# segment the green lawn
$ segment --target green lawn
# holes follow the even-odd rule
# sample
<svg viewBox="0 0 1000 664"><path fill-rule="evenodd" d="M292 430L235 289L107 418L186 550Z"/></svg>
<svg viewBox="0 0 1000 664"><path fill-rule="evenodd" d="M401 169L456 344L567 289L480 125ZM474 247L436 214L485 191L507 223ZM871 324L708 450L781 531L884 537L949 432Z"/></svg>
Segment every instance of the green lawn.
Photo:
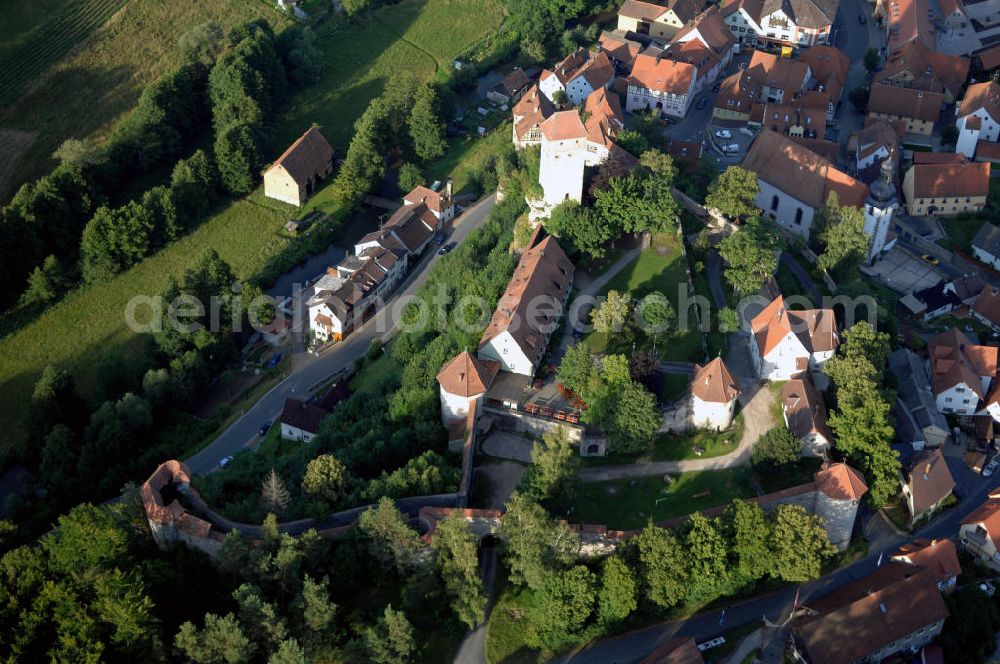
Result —
<svg viewBox="0 0 1000 664"><path fill-rule="evenodd" d="M651 518L656 522L682 516L708 508L729 503L734 499L748 497L755 495L750 483L748 468L740 467L726 470L690 472L676 476L669 485L659 476L621 480L581 483L574 504L576 510L569 519L576 523L600 524L619 529L640 529ZM709 495L693 497L708 491Z"/></svg>
<svg viewBox="0 0 1000 664"><path fill-rule="evenodd" d="M451 67L451 60L484 36L497 29L503 20L502 10L496 0L404 0L380 10L354 24L337 27L332 21L318 28L318 44L326 56L327 65L322 80L299 94L284 122L279 124L278 145L283 146L296 138L313 122L320 124L325 135L335 147L345 150L353 133L353 120L359 117L393 74L402 74L426 81L440 68Z"/></svg>
<svg viewBox="0 0 1000 664"><path fill-rule="evenodd" d="M171 276L180 277L207 249L215 249L241 279L263 274L270 276L304 258L305 249L312 250L317 235L292 239L281 228L295 212L293 207L264 198L260 189L249 196L225 207L190 234L109 281L77 289L30 324L0 340L0 414L9 427L3 445L8 448L24 434L24 419L34 381L44 366L51 363L71 370L84 397L95 398L99 393L99 377L93 369L110 360L125 367L125 372L138 377L150 361L148 336L135 334L124 323L126 304L136 296L158 296ZM433 35L434 30L423 23L439 28L448 12L489 18L477 24L479 36L495 27L492 0L405 0L384 11L397 22L392 30L374 20L347 34L324 34L323 47L335 55L322 82L285 104L291 110L282 126L295 137L314 120L326 119L335 139L350 136L352 120L380 90L383 80L377 72L406 71L420 78L429 78L435 68L429 55L421 61L417 48L397 39L393 30L404 30L408 38ZM316 208L332 215L332 224L340 224L346 214L333 202L329 185L306 204L307 209ZM473 40L471 19L461 18L452 29L467 30L465 36L448 35L441 38L457 54L467 38ZM440 59L445 52L442 42L426 45ZM378 36L391 46L382 50L375 40ZM374 57L375 68L362 76L359 70L371 65ZM455 163L461 165L464 155L460 154Z"/></svg>
<svg viewBox="0 0 1000 664"><path fill-rule="evenodd" d="M653 292L660 292L671 302L677 312L679 320L687 319L687 327L657 340L657 349L661 359L673 361L699 361L704 360L700 333L697 328L694 308L685 313L680 311L679 302L682 295L687 296L686 261L675 236L660 235L655 237L652 246L641 253L638 258L614 276L599 295L605 295L612 290L629 293L634 298L639 299ZM596 353L632 353L632 340L601 333L594 330L582 340ZM640 333L635 333L636 350L652 346L652 342Z"/></svg>
<svg viewBox="0 0 1000 664"><path fill-rule="evenodd" d="M663 461L686 460L722 456L735 451L743 434L744 428L742 414L737 414L730 428L720 432L708 430L699 430L684 435L662 434L657 437L650 455L650 461ZM697 454L695 450L701 450L701 454Z"/></svg>

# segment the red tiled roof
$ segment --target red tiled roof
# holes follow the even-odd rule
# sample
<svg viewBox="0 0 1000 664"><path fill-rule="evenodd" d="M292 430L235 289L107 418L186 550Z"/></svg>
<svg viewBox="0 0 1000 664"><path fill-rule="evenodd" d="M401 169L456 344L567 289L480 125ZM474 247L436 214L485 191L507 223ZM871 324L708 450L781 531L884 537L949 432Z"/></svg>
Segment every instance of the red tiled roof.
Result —
<svg viewBox="0 0 1000 664"><path fill-rule="evenodd" d="M441 387L448 393L468 398L484 393L488 390L500 367L499 363L491 360L481 360L472 356L469 352L463 351L442 367L436 378Z"/></svg>
<svg viewBox="0 0 1000 664"><path fill-rule="evenodd" d="M842 500L859 500L867 492L868 488L861 473L844 463L835 463L815 473L815 480L818 490L831 498Z"/></svg>
<svg viewBox="0 0 1000 664"><path fill-rule="evenodd" d="M902 545L892 558L894 560L903 561L926 568L935 576L938 582L944 582L956 577L962 572L955 545L951 540L917 539L910 543Z"/></svg>
<svg viewBox="0 0 1000 664"><path fill-rule="evenodd" d="M980 109L985 109L995 121L1000 121L1000 85L991 80L985 82L977 83L969 86L958 108L958 116L968 115Z"/></svg>
<svg viewBox="0 0 1000 664"><path fill-rule="evenodd" d="M771 353L790 333L794 333L809 353L834 350L839 344L836 332L835 316L832 309L820 309L796 311L790 310L785 306L783 296L781 294L751 320L751 328L762 357Z"/></svg>
<svg viewBox="0 0 1000 664"><path fill-rule="evenodd" d="M928 351L931 367L931 378L934 391L939 394L959 384L966 384L980 399L984 398L980 377L995 376L997 372L998 351L996 347L973 345L965 334L955 327L932 338L928 343Z"/></svg>
<svg viewBox="0 0 1000 664"><path fill-rule="evenodd" d="M940 449L936 449L915 456L911 463L911 467L908 474L908 485L912 495L913 505L913 517L917 516L936 505L951 493L955 486L954 480L950 472Z"/></svg>
<svg viewBox="0 0 1000 664"><path fill-rule="evenodd" d="M871 574L846 585L816 600L803 603L804 608L814 613L793 628L804 645L811 664L840 664L858 661L907 636L947 618L949 613L932 574L926 569L905 564L890 562Z"/></svg>
<svg viewBox="0 0 1000 664"><path fill-rule="evenodd" d="M586 138L588 134L587 130L576 110L567 110L554 113L540 125L541 132L547 140L552 141L572 140Z"/></svg>
<svg viewBox="0 0 1000 664"><path fill-rule="evenodd" d="M928 164L917 164L912 167L913 175L913 194L916 199L951 197L982 197L988 194L989 188L991 164L987 162L964 162L962 163Z"/></svg>
<svg viewBox="0 0 1000 664"><path fill-rule="evenodd" d="M557 320L561 313L561 305L572 283L574 267L553 236L548 236L524 252L514 272L480 341L480 348L501 333L507 331L530 360L537 361L544 351L543 341L546 333L540 328ZM537 309L541 303L560 307L559 313L546 318Z"/></svg>
<svg viewBox="0 0 1000 664"><path fill-rule="evenodd" d="M691 393L701 401L715 403L729 403L739 395L740 391L737 383L721 358L717 357L702 367L695 366L695 372L691 385Z"/></svg>
<svg viewBox="0 0 1000 664"><path fill-rule="evenodd" d="M814 433L821 435L829 442L833 442L833 436L827 422L827 412L825 404L821 396L809 378L795 378L785 383L781 389L781 395L783 410L787 421L788 429L798 440Z"/></svg>
<svg viewBox="0 0 1000 664"><path fill-rule="evenodd" d="M928 122L935 122L939 117L944 99L943 93L925 91L895 86L882 83L872 84L868 108L869 113L879 113L891 116L916 119Z"/></svg>
<svg viewBox="0 0 1000 664"><path fill-rule="evenodd" d="M787 137L769 130L764 130L755 138L741 166L757 174L758 178L791 195L814 208L820 208L825 204L831 192L836 192L841 205L861 207L868 195L868 186L836 168L830 161Z"/></svg>
<svg viewBox="0 0 1000 664"><path fill-rule="evenodd" d="M978 52L975 57L978 57L982 66L986 71L1000 66L1000 45Z"/></svg>
<svg viewBox="0 0 1000 664"><path fill-rule="evenodd" d="M669 639L658 646L643 659L639 664L704 664L704 660L694 640L690 638L678 638Z"/></svg>
<svg viewBox="0 0 1000 664"><path fill-rule="evenodd" d="M629 80L629 84L641 88L655 91L680 95L686 95L689 91L696 72L695 66L684 62L678 62L645 52L637 55Z"/></svg>

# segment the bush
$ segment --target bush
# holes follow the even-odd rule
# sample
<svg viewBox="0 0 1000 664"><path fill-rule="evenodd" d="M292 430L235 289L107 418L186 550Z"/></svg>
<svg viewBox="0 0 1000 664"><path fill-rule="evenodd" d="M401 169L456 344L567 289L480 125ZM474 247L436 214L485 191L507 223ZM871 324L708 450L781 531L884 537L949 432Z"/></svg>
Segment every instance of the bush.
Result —
<svg viewBox="0 0 1000 664"><path fill-rule="evenodd" d="M776 466L794 463L799 459L801 448L799 441L784 427L778 427L767 432L754 444L751 458L753 465Z"/></svg>

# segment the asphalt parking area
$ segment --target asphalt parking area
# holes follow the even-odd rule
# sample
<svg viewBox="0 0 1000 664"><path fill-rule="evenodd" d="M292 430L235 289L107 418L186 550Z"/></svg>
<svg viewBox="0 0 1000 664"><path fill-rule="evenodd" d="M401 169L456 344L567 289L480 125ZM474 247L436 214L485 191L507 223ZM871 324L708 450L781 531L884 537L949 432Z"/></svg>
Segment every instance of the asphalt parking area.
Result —
<svg viewBox="0 0 1000 664"><path fill-rule="evenodd" d="M943 274L930 263L912 255L898 247L893 247L887 254L870 268L870 272L893 290L902 294L906 294L932 286L943 279Z"/></svg>

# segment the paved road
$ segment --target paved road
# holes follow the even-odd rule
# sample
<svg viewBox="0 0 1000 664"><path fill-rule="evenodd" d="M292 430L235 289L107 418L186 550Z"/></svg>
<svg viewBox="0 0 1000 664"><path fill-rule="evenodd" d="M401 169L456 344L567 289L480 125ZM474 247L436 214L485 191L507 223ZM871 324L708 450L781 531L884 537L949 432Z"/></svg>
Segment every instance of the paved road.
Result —
<svg viewBox="0 0 1000 664"><path fill-rule="evenodd" d="M278 419L287 397L307 394L311 388L336 373L351 366L354 360L366 354L371 342L376 336L384 337L397 325L403 307L392 306L401 298L414 295L425 282L431 267L438 259L436 251L429 251L381 311L366 324L319 356L300 354L295 358L293 373L270 391L212 443L186 461L194 474L202 474L214 470L223 457L234 454L256 438L259 428L264 422ZM471 207L456 219L450 241L461 242L472 230L482 226L495 203L495 195L491 195Z"/></svg>
<svg viewBox="0 0 1000 664"><path fill-rule="evenodd" d="M725 608L725 622L720 626L720 611L712 611L694 616L686 620L667 622L598 642L583 650L558 660L566 664L630 664L640 661L660 643L674 636L692 637L699 641L713 637L726 630L766 618L773 622L784 621L790 612L796 591L795 586L763 596L754 598ZM985 500L986 494L1000 484L1000 475L989 479L981 478L977 490L957 505L914 533L908 538L899 537L884 549L872 550L863 559L801 587L800 603L807 603L844 585L875 572L880 554L890 555L901 544L910 539L924 538L955 539L961 519L976 508Z"/></svg>

